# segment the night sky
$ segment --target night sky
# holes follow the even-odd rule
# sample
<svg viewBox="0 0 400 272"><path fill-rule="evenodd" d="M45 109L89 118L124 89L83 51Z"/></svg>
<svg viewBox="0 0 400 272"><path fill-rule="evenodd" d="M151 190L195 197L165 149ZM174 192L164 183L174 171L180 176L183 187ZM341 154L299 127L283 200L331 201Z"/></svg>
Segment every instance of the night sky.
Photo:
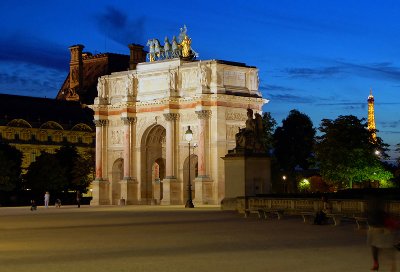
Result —
<svg viewBox="0 0 400 272"><path fill-rule="evenodd" d="M270 102L264 107L264 111L269 111L279 124L288 114L291 109L296 109L310 116L316 128L322 118L334 119L341 115L353 114L360 118L367 117L367 99L371 87L375 98L375 118L379 136L394 149L395 144L400 143L400 116L399 112L400 96L400 1L343 1L339 0L331 1L312 0L302 1L271 0L257 1L126 1L81 0L59 1L24 0L19 1L1 0L0 8L0 93L47 97L55 97L68 72L69 66L69 45L85 44L85 51L93 53L107 52L129 54L127 44L134 43L145 45L148 39L155 38L163 41L166 36L178 35L181 27L186 24L193 48L202 60L215 59L242 62L260 69L260 90Z"/></svg>

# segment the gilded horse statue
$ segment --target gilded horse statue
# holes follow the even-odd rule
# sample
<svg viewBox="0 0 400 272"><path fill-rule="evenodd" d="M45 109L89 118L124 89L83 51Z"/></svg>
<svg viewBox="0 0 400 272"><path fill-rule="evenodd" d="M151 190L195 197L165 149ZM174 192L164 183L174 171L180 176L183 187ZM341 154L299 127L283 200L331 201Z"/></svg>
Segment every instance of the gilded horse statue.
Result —
<svg viewBox="0 0 400 272"><path fill-rule="evenodd" d="M159 60L169 59L176 58L181 58L185 60L192 60L199 56L191 47L191 40L187 34L187 29L185 25L180 29L180 33L178 39L174 35L171 44L167 36L165 38L163 47L160 43L158 39L148 39L147 45L149 48L149 52L147 55L147 59L151 62Z"/></svg>

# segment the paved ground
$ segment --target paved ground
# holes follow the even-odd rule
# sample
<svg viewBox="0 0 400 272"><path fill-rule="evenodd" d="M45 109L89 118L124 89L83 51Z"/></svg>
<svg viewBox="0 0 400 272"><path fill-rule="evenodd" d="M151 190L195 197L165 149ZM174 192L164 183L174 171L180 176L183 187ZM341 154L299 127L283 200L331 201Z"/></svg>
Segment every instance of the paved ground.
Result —
<svg viewBox="0 0 400 272"><path fill-rule="evenodd" d="M171 271L175 272L186 271L320 271L369 271L371 264L370 252L365 242L365 231L355 230L355 223L345 223L338 227L328 226L316 226L303 223L301 217L287 217L280 220L259 220L256 216L246 219L234 212L221 211L216 207L185 209L181 207L132 206L120 207L105 207L97 208L84 206L79 209L71 206L59 209L39 207L37 211L31 212L28 207L8 208L0 208L0 272L61 271L94 271L98 272L141 271L160 272ZM388 271L388 258L384 256L385 265L381 271Z"/></svg>

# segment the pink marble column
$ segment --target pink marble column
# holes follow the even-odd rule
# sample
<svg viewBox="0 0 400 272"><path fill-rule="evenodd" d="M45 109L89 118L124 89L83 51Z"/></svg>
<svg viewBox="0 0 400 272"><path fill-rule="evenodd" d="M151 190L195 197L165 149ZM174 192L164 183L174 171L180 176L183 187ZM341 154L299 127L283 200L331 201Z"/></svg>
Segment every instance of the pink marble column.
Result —
<svg viewBox="0 0 400 272"><path fill-rule="evenodd" d="M200 177L204 177L207 175L206 166L205 156L206 150L206 143L208 139L208 121L211 115L211 111L209 110L199 110L201 111L196 111L196 113L199 119L199 129L198 150L198 176Z"/></svg>
<svg viewBox="0 0 400 272"><path fill-rule="evenodd" d="M131 141L132 137L131 133L132 129L132 123L136 122L136 118L132 117L121 117L122 122L123 120L124 128L124 179L131 179L131 151L132 145Z"/></svg>
<svg viewBox="0 0 400 272"><path fill-rule="evenodd" d="M96 143L95 152L96 174L96 180L102 180L103 178L103 170L102 168L103 156L102 152L103 148L103 133L105 125L107 120L94 120L94 121L96 128Z"/></svg>
<svg viewBox="0 0 400 272"><path fill-rule="evenodd" d="M175 123L178 117L178 114L174 113L165 113L164 116L167 122L166 123L166 173L166 178L175 178L174 167L174 143L175 127Z"/></svg>
<svg viewBox="0 0 400 272"><path fill-rule="evenodd" d="M101 180L102 176L102 164L101 166L102 158L102 127L101 120L94 120L94 121L96 128L96 139L95 150L95 154L96 172L95 170L96 176L95 180Z"/></svg>

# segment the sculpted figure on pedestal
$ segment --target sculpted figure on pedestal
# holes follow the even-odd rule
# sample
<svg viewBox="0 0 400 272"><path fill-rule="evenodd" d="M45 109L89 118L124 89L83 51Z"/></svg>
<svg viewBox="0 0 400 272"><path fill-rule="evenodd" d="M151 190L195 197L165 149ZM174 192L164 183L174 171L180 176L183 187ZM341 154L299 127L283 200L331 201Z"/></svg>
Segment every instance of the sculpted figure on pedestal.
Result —
<svg viewBox="0 0 400 272"><path fill-rule="evenodd" d="M246 120L246 124L245 128L239 130L239 132L235 135L236 143L236 147L234 150L235 153L249 153L247 154L256 153L265 153L265 149L262 142L263 136L263 131L262 118L260 114L256 113L255 115L255 119L253 119L253 110L249 108L247 111L247 115L248 119Z"/></svg>

